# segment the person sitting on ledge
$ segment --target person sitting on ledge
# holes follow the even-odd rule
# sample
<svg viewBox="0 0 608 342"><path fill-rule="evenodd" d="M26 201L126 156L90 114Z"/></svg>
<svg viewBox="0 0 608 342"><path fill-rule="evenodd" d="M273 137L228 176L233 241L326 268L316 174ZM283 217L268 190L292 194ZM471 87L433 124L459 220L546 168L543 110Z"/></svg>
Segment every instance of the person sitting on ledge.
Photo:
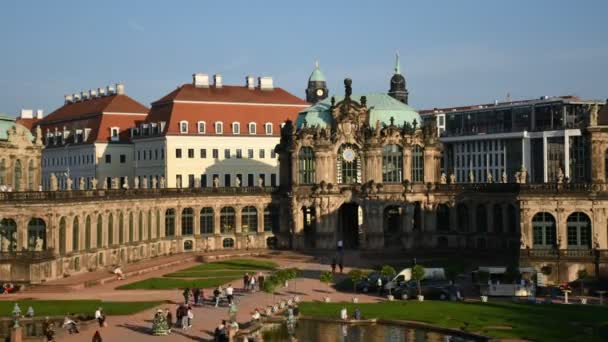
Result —
<svg viewBox="0 0 608 342"><path fill-rule="evenodd" d="M340 319L342 320L346 320L344 321L348 320L347 309L344 307L343 307L340 312Z"/></svg>
<svg viewBox="0 0 608 342"><path fill-rule="evenodd" d="M123 280L124 279L124 275L122 271L120 266L116 266L116 267L113 272L116 276L118 281L119 280Z"/></svg>
<svg viewBox="0 0 608 342"><path fill-rule="evenodd" d="M354 313L354 319L356 320L360 320L362 319L361 312L359 308L355 308Z"/></svg>
<svg viewBox="0 0 608 342"><path fill-rule="evenodd" d="M252 321L256 322L260 320L261 319L261 315L258 308L256 308L253 313L252 316Z"/></svg>

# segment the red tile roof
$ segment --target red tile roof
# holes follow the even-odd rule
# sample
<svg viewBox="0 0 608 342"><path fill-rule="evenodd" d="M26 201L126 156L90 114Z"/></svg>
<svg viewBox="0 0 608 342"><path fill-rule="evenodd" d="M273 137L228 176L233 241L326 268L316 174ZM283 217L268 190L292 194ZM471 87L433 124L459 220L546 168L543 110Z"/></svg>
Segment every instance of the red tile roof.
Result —
<svg viewBox="0 0 608 342"><path fill-rule="evenodd" d="M198 135L197 121L206 121L206 135L215 135L214 123L219 121L223 123L223 135L232 135L232 122L240 122L240 135L249 135L249 122L256 122L256 132L258 136L265 136L264 124L269 122L273 124L273 136L280 136L280 125L288 119L295 120L299 111L309 106L310 104L280 88L275 88L271 90L249 89L243 86L225 86L218 88L211 86L207 88L197 88L190 84L185 84L152 104L152 107L146 121L151 123L165 121L166 125L164 135L180 134L180 121L188 121L189 134Z"/></svg>
<svg viewBox="0 0 608 342"><path fill-rule="evenodd" d="M23 118L19 117L17 118L16 119L16 123L22 125L32 132L32 134L35 134L35 128L34 130L35 125L42 119L32 118Z"/></svg>
<svg viewBox="0 0 608 342"><path fill-rule="evenodd" d="M244 86L222 86L220 89L213 86L206 88L198 88L191 84L185 84L153 103L153 106L158 103L173 101L195 101L218 102L248 103L269 104L304 105L310 105L305 101L290 93L280 88L274 88L271 90L262 90L258 87L251 89Z"/></svg>
<svg viewBox="0 0 608 342"><path fill-rule="evenodd" d="M120 127L120 141L125 142L130 140L130 135L129 128L136 127L140 122L144 121L148 112L148 108L126 95L115 95L117 94L71 103L67 103L37 122L36 125L40 125L45 136L48 129L53 133L56 127L60 132L65 127L74 133L76 129L81 129L90 128L91 130L89 137L86 143L99 142L110 142L110 127Z"/></svg>

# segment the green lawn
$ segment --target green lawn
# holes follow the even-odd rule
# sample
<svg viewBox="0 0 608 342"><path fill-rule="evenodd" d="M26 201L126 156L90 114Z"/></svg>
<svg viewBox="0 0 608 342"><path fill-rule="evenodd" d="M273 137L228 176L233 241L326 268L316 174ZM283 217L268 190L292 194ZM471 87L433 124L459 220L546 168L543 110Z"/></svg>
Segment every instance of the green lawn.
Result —
<svg viewBox="0 0 608 342"><path fill-rule="evenodd" d="M309 302L300 304L300 310L303 315L337 318L342 307L346 307L351 315L356 306L360 309L364 318L375 318L419 321L443 327L459 329L465 331L476 332L496 338L517 338L538 341L608 341L608 308L595 306L546 304L519 304L507 302L473 303L463 303L428 301L421 303L414 301L397 301L391 302L358 304L346 303L327 303ZM512 327L509 329L500 329L500 327Z"/></svg>
<svg viewBox="0 0 608 342"><path fill-rule="evenodd" d="M255 272L263 270L273 270L278 266L275 262L247 259L236 259L202 264L176 272L164 275L164 278L152 278L130 284L124 285L117 288L122 290L143 289L172 289L195 288L206 288L215 287L241 278L245 272ZM177 279L179 278L192 278L190 279Z"/></svg>
<svg viewBox="0 0 608 342"><path fill-rule="evenodd" d="M0 317L12 316L12 312L14 307L14 303L17 302L22 310L22 314L25 314L29 306L33 307L36 316L61 316L67 313L76 314L86 314L93 315L95 311L98 307L102 307L104 311L107 315L130 315L159 305L163 303L158 301L154 302L104 302L97 300L21 300L19 301L0 301Z"/></svg>
<svg viewBox="0 0 608 342"><path fill-rule="evenodd" d="M197 279L188 279L166 278L152 278L118 287L119 290L130 290L145 289L149 290L160 289L208 288L214 287L228 283L238 278L239 277L213 277L215 278Z"/></svg>

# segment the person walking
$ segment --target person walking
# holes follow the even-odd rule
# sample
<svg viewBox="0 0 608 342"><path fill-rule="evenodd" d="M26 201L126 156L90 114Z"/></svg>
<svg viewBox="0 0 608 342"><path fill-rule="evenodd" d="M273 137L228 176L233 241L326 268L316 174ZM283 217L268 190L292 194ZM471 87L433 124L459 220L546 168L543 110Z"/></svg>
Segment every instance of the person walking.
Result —
<svg viewBox="0 0 608 342"><path fill-rule="evenodd" d="M200 294L200 290L199 288L195 288L193 291L193 295L194 303L192 304L197 305L198 305Z"/></svg>
<svg viewBox="0 0 608 342"><path fill-rule="evenodd" d="M187 314L187 325L189 330L192 327L193 321L194 316L193 311L191 307L188 307Z"/></svg>
<svg viewBox="0 0 608 342"><path fill-rule="evenodd" d="M96 319L98 323L100 328L101 328L104 326L105 316L101 307L98 307L94 314L94 318Z"/></svg>
<svg viewBox="0 0 608 342"><path fill-rule="evenodd" d="M264 288L264 279L265 281L264 275L260 272L257 279L258 285L261 290Z"/></svg>
<svg viewBox="0 0 608 342"><path fill-rule="evenodd" d="M249 288L251 292L255 292L255 290L256 280L254 275L251 275L250 280Z"/></svg>
<svg viewBox="0 0 608 342"><path fill-rule="evenodd" d="M205 305L204 304L205 299L204 292L204 288L200 288L199 294L199 298L197 304L201 306Z"/></svg>
<svg viewBox="0 0 608 342"><path fill-rule="evenodd" d="M44 336L46 337L46 341L49 342L53 342L55 341L54 337L55 333L54 328L54 324L51 322L49 317L47 316L44 321L42 327Z"/></svg>
<svg viewBox="0 0 608 342"><path fill-rule="evenodd" d="M221 286L218 286L214 291L215 307L217 308L219 304L220 300L220 297L222 293L222 289Z"/></svg>
<svg viewBox="0 0 608 342"><path fill-rule="evenodd" d="M382 278L380 277L379 276L377 280L378 296L382 296L382 292L383 288Z"/></svg>
<svg viewBox="0 0 608 342"><path fill-rule="evenodd" d="M184 331L185 330L188 328L188 308L185 306L181 306L179 310L180 310L181 322L181 327Z"/></svg>
<svg viewBox="0 0 608 342"><path fill-rule="evenodd" d="M171 311L170 313L169 309L165 309L165 315L168 327L171 329L173 325L172 316Z"/></svg>
<svg viewBox="0 0 608 342"><path fill-rule="evenodd" d="M249 274L247 273L245 273L243 277L243 287L244 291L247 291L248 289L250 280L249 279Z"/></svg>
<svg viewBox="0 0 608 342"><path fill-rule="evenodd" d="M229 304L232 304L233 300L233 293L234 289L232 287L230 283L226 289L226 296L228 300Z"/></svg>
<svg viewBox="0 0 608 342"><path fill-rule="evenodd" d="M190 295L191 293L189 288L185 288L184 292L183 290L184 303L187 305L189 303Z"/></svg>
<svg viewBox="0 0 608 342"><path fill-rule="evenodd" d="M332 260L331 266L332 274L335 274L336 268L336 259L335 256Z"/></svg>

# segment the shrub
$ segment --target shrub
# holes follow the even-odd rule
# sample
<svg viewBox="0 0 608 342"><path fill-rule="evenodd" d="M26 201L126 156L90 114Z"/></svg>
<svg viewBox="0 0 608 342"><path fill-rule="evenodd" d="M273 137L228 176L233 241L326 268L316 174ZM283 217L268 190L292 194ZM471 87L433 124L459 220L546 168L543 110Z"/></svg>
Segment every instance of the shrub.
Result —
<svg viewBox="0 0 608 342"><path fill-rule="evenodd" d="M421 285L420 283L423 278L424 280L425 272L425 268L421 265L415 265L412 269L412 279L413 279L417 282L418 295L421 295L422 291L421 290Z"/></svg>
<svg viewBox="0 0 608 342"><path fill-rule="evenodd" d="M329 285L330 284L333 282L333 276L331 272L329 271L325 271L320 274L320 281Z"/></svg>
<svg viewBox="0 0 608 342"><path fill-rule="evenodd" d="M348 274L348 275L351 280L353 284L353 290L356 294L356 289L357 283L359 283L365 276L363 272L361 270L357 269L352 269Z"/></svg>

